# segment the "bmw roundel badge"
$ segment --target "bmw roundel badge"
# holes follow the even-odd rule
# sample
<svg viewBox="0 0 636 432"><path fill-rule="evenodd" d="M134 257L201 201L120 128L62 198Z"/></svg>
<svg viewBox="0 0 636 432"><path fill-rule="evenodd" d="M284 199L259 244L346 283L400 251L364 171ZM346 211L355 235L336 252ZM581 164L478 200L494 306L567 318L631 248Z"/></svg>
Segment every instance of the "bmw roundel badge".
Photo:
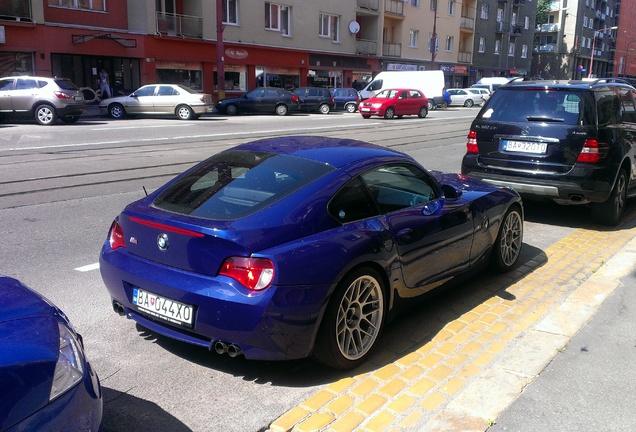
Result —
<svg viewBox="0 0 636 432"><path fill-rule="evenodd" d="M168 235L164 233L161 233L157 238L157 244L159 249L163 251L167 250L169 246L169 242Z"/></svg>

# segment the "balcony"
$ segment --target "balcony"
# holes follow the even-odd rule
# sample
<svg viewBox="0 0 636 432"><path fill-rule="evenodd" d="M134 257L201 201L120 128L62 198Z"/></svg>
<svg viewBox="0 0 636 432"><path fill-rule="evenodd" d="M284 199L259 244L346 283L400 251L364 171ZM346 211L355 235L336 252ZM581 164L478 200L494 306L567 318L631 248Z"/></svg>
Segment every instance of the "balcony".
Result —
<svg viewBox="0 0 636 432"><path fill-rule="evenodd" d="M460 20L460 29L465 30L470 30L474 31L475 27L475 19L473 18L462 16Z"/></svg>
<svg viewBox="0 0 636 432"><path fill-rule="evenodd" d="M550 24L542 24L538 26L537 27L537 31L543 33L559 32L559 25L557 24L552 23Z"/></svg>
<svg viewBox="0 0 636 432"><path fill-rule="evenodd" d="M458 53L458 62L461 63L472 63L472 52L465 52L461 51L459 52Z"/></svg>
<svg viewBox="0 0 636 432"><path fill-rule="evenodd" d="M510 29L510 27L508 23L503 21L498 21L497 23L496 21L495 32L498 33L505 33L509 31Z"/></svg>
<svg viewBox="0 0 636 432"><path fill-rule="evenodd" d="M19 1L9 2L3 1L5 2L0 2L0 21L18 21L33 22L31 13L30 2L28 1Z"/></svg>
<svg viewBox="0 0 636 432"><path fill-rule="evenodd" d="M157 34L164 34L174 36L188 37L201 39L203 35L202 32L202 18L198 17L178 14L173 14L157 12L156 18Z"/></svg>
<svg viewBox="0 0 636 432"><path fill-rule="evenodd" d="M511 25L510 31L510 35L513 36L519 36L522 34L523 30L523 26L519 25Z"/></svg>
<svg viewBox="0 0 636 432"><path fill-rule="evenodd" d="M364 55L373 55L373 56L377 55L377 42L375 41L360 39L356 40L356 53Z"/></svg>
<svg viewBox="0 0 636 432"><path fill-rule="evenodd" d="M401 57L401 44L397 43L383 43L383 48L382 55L388 57Z"/></svg>
<svg viewBox="0 0 636 432"><path fill-rule="evenodd" d="M379 7L379 0L357 0L357 8L375 12L379 12L380 8Z"/></svg>
<svg viewBox="0 0 636 432"><path fill-rule="evenodd" d="M512 0L513 7L514 6L525 6L526 2L526 0Z"/></svg>
<svg viewBox="0 0 636 432"><path fill-rule="evenodd" d="M390 13L395 15L404 16L404 2L399 0L385 0L385 12Z"/></svg>

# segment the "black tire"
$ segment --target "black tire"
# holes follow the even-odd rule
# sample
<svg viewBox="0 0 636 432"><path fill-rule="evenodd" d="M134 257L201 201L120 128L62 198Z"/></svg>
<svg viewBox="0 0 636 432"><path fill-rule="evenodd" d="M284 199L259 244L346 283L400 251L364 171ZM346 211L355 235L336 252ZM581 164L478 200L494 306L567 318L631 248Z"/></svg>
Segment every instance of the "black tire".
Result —
<svg viewBox="0 0 636 432"><path fill-rule="evenodd" d="M286 116L289 112L289 110L287 106L283 104L279 104L281 105L277 105L275 109L276 114L280 116Z"/></svg>
<svg viewBox="0 0 636 432"><path fill-rule="evenodd" d="M626 203L627 193L627 172L623 167L619 172L612 190L607 200L602 203L592 203L592 213L596 221L604 225L615 226L620 222Z"/></svg>
<svg viewBox="0 0 636 432"><path fill-rule="evenodd" d="M229 115L233 116L238 114L238 107L235 105L228 105L227 107L226 105L225 112L228 116Z"/></svg>
<svg viewBox="0 0 636 432"><path fill-rule="evenodd" d="M365 115L367 114L361 116L365 119L367 119L371 118L371 115Z"/></svg>
<svg viewBox="0 0 636 432"><path fill-rule="evenodd" d="M325 103L326 104L321 104L319 108L319 112L322 114L329 114L330 110L330 106L329 105Z"/></svg>
<svg viewBox="0 0 636 432"><path fill-rule="evenodd" d="M428 102L428 110L431 111L435 109L437 107L432 99L429 99Z"/></svg>
<svg viewBox="0 0 636 432"><path fill-rule="evenodd" d="M394 108L390 107L386 109L384 116L385 119L393 119L395 116L395 112Z"/></svg>
<svg viewBox="0 0 636 432"><path fill-rule="evenodd" d="M349 274L340 282L332 295L323 318L316 341L314 355L318 361L331 367L339 369L352 369L364 362L376 343L385 321L386 309L385 294L382 277L375 270L364 267Z"/></svg>
<svg viewBox="0 0 636 432"><path fill-rule="evenodd" d="M68 124L72 124L76 123L79 119L79 116L68 116L66 117L61 117L61 119L64 123Z"/></svg>
<svg viewBox="0 0 636 432"><path fill-rule="evenodd" d="M424 107L421 107L418 113L418 117L420 118L424 118L427 116L428 112L428 111L427 107L423 106Z"/></svg>
<svg viewBox="0 0 636 432"><path fill-rule="evenodd" d="M446 107L447 109L449 105L448 104L445 100L440 106L445 109Z"/></svg>
<svg viewBox="0 0 636 432"><path fill-rule="evenodd" d="M345 105L345 110L349 113L355 113L357 109L357 108L356 104L352 103L350 103Z"/></svg>
<svg viewBox="0 0 636 432"><path fill-rule="evenodd" d="M116 119L121 119L125 117L126 116L126 112L124 108L121 104L117 103L113 103L108 106L108 113L111 118Z"/></svg>
<svg viewBox="0 0 636 432"><path fill-rule="evenodd" d="M474 103L475 102L471 99L467 99L464 103L464 106L469 108L473 107Z"/></svg>
<svg viewBox="0 0 636 432"><path fill-rule="evenodd" d="M55 110L51 105L43 104L36 107L34 112L35 120L41 125L51 125L56 123L58 118L57 112Z"/></svg>
<svg viewBox="0 0 636 432"><path fill-rule="evenodd" d="M523 219L520 207L515 205L507 210L502 220L501 225L493 249L492 265L498 270L502 272L506 272L512 270L519 259L523 241Z"/></svg>
<svg viewBox="0 0 636 432"><path fill-rule="evenodd" d="M178 105L175 111L177 117L182 120L190 120L195 118L195 114L193 110L190 106L186 105Z"/></svg>

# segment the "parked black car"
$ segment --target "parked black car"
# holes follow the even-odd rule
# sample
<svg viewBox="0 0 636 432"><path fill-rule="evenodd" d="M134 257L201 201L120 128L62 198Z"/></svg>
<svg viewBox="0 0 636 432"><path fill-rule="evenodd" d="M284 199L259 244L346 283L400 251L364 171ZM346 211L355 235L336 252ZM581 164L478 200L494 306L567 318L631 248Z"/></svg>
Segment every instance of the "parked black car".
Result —
<svg viewBox="0 0 636 432"><path fill-rule="evenodd" d="M358 106L362 99L359 93L356 89L352 88L332 88L331 92L333 96L335 104L335 110L345 110L348 112L352 113L356 112Z"/></svg>
<svg viewBox="0 0 636 432"><path fill-rule="evenodd" d="M636 89L627 83L614 79L599 79L578 81L516 81L499 88L481 110L473 122L468 136L467 151L462 163L462 173L495 184L513 187L524 197L550 199L562 204L590 204L594 216L599 222L609 225L617 225L623 212L626 198L636 195L636 173L634 169L634 147L636 143Z"/></svg>
<svg viewBox="0 0 636 432"><path fill-rule="evenodd" d="M222 99L217 102L216 109L221 113L229 115L234 115L242 113L251 113L264 114L275 113L279 115L286 115L291 112L300 110L299 97L290 92L279 88L269 87L258 87L239 97Z"/></svg>
<svg viewBox="0 0 636 432"><path fill-rule="evenodd" d="M335 104L334 99L330 92L327 88L309 87L301 87L294 90L293 93L299 98L300 104L300 109L303 111L319 112L323 114L328 114L331 110L335 108Z"/></svg>

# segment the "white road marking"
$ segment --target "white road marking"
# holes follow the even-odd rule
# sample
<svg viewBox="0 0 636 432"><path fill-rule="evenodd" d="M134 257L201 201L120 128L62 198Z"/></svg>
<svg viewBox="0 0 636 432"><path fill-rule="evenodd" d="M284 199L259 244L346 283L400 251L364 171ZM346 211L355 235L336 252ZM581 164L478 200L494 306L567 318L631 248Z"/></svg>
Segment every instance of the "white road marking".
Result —
<svg viewBox="0 0 636 432"><path fill-rule="evenodd" d="M74 269L74 270L82 272L86 272L95 270L99 269L99 263L95 263L91 264L79 267Z"/></svg>

